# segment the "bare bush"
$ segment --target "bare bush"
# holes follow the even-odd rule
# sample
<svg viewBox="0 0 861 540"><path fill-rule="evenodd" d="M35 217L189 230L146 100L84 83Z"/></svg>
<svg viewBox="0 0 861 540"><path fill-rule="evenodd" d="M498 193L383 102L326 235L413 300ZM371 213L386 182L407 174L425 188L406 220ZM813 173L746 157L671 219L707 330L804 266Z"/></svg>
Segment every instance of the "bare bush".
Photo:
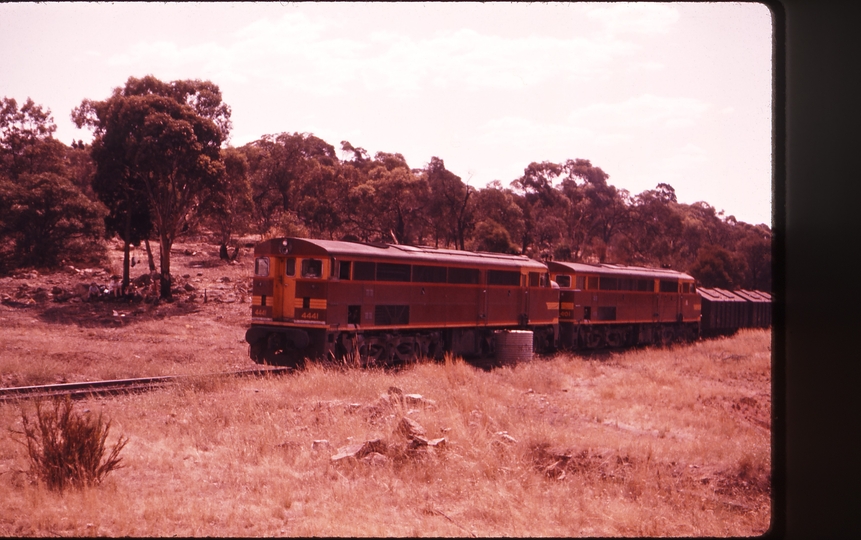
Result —
<svg viewBox="0 0 861 540"><path fill-rule="evenodd" d="M47 407L42 401L37 402L35 418L30 419L22 409L23 434L31 467L31 473L43 481L49 489L61 491L70 486L78 488L100 484L109 472L121 467L119 455L129 439L121 436L106 456L106 442L111 426L110 420L105 421L101 413L94 417L87 412L81 413L76 411L70 398L56 399Z"/></svg>

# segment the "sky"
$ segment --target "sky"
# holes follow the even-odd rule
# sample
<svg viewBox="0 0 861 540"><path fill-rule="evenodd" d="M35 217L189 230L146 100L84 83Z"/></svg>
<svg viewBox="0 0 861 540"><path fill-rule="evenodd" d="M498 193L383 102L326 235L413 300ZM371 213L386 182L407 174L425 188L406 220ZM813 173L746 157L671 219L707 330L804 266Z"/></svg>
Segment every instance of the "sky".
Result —
<svg viewBox="0 0 861 540"><path fill-rule="evenodd" d="M232 112L231 146L240 146L271 133L311 133L339 149L341 140L370 152L402 153L412 168L422 168L435 156L470 185L479 188L496 179L507 187L532 162L588 159L609 174L609 183L634 195L663 183L672 185L681 204L703 201L747 224L772 224L772 15L766 6L754 3L282 3L135 3L0 3L0 95L23 103L28 97L52 112L60 141L92 140L91 132L75 128L69 113L85 99L104 100L130 77L153 75L162 80L203 79L216 83Z"/></svg>

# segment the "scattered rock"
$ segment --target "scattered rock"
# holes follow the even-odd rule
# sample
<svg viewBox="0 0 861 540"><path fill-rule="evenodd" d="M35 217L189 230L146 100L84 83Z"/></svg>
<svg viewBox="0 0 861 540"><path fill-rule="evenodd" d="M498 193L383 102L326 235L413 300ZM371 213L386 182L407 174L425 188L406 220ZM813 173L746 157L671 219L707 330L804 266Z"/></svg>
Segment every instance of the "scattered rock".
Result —
<svg viewBox="0 0 861 540"><path fill-rule="evenodd" d="M328 440L322 439L324 440L316 440L312 441L311 448L313 450L320 450L324 448L328 448L331 446Z"/></svg>
<svg viewBox="0 0 861 540"><path fill-rule="evenodd" d="M378 452L372 452L361 458L362 462L372 466L382 466L387 464L390 460L388 457Z"/></svg>
<svg viewBox="0 0 861 540"><path fill-rule="evenodd" d="M412 405L421 405L425 407L432 408L436 408L436 401L426 398L419 394L403 394L403 400L405 404Z"/></svg>
<svg viewBox="0 0 861 540"><path fill-rule="evenodd" d="M185 291L191 292L196 290L196 287L190 283L186 283L183 287Z"/></svg>
<svg viewBox="0 0 861 540"><path fill-rule="evenodd" d="M424 437L418 435L414 435L416 436L411 437L408 446L409 449L414 449L425 446L428 446L429 440Z"/></svg>
<svg viewBox="0 0 861 540"><path fill-rule="evenodd" d="M362 407L362 403L350 403L345 406L345 408L348 413L352 413L357 411Z"/></svg>
<svg viewBox="0 0 861 540"><path fill-rule="evenodd" d="M403 417L395 430L411 440L426 435L426 430L416 421L407 417Z"/></svg>
<svg viewBox="0 0 861 540"><path fill-rule="evenodd" d="M41 303L46 302L50 300L48 291L46 289L39 287L35 292L32 297L35 301Z"/></svg>
<svg viewBox="0 0 861 540"><path fill-rule="evenodd" d="M332 462L340 461L351 457L356 459L360 459L372 453L386 454L387 446L380 438L359 443L352 444L338 448L338 453L331 457Z"/></svg>

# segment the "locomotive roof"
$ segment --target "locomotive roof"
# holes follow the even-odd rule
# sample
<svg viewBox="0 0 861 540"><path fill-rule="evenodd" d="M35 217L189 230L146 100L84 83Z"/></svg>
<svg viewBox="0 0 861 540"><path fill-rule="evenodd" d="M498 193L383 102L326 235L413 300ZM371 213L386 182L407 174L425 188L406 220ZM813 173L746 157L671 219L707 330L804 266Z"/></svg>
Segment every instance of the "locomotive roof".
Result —
<svg viewBox="0 0 861 540"><path fill-rule="evenodd" d="M259 243L255 248L255 255L279 254L283 242L289 242L291 246L290 253L298 253L312 255L336 257L358 257L368 259L384 259L406 263L425 263L477 265L518 268L525 267L539 271L546 271L545 265L528 257L487 252L475 252L419 246L388 244L375 244L341 241L291 238L275 238Z"/></svg>
<svg viewBox="0 0 861 540"><path fill-rule="evenodd" d="M572 271L576 273L605 275L610 276L633 276L638 277L672 279L695 279L691 276L681 272L665 269L661 269L620 265L606 264L592 264L568 262L550 261L547 265L551 271Z"/></svg>

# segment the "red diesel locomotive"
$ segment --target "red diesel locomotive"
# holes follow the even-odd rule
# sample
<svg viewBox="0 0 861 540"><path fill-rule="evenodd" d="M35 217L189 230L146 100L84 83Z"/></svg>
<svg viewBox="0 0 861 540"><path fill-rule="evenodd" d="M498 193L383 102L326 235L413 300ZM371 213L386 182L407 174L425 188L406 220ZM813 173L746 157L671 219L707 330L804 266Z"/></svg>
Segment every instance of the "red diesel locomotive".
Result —
<svg viewBox="0 0 861 540"><path fill-rule="evenodd" d="M495 344L494 334L505 330L532 329L536 351L548 351L555 347L559 297L558 289L551 283L546 266L527 257L399 245L373 244L278 237L256 245L251 327L245 335L254 362L297 366L307 358L324 358L353 361L362 364L388 364L408 362L420 356L439 358L447 351L464 356L493 356Z"/></svg>
<svg viewBox="0 0 861 540"><path fill-rule="evenodd" d="M692 341L698 336L701 304L696 291L694 278L684 273L668 270L605 264L596 265L565 262L548 262L547 266L553 279L560 287L559 335L558 346L564 349L590 349L608 347L622 347L649 344L668 344L675 341Z"/></svg>

